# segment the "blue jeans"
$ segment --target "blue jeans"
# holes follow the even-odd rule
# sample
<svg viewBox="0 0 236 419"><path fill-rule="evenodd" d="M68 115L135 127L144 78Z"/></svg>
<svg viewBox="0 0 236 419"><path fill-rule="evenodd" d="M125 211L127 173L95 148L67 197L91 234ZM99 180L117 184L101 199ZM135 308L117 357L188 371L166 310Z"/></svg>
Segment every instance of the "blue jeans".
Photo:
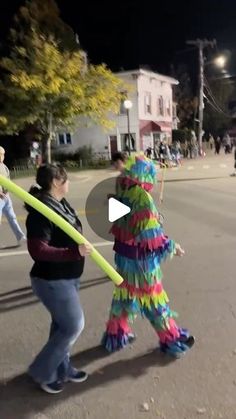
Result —
<svg viewBox="0 0 236 419"><path fill-rule="evenodd" d="M13 207L11 199L9 195L7 194L5 198L0 198L0 225L1 223L2 214L4 214L7 219L10 226L17 240L21 239L25 236L18 223L17 220Z"/></svg>
<svg viewBox="0 0 236 419"><path fill-rule="evenodd" d="M70 351L73 345L81 333L84 327L84 315L80 303L78 295L79 279L57 280L46 280L38 278L31 278L32 288L34 292L50 313L52 321L48 340L29 368L29 374L35 381L41 384L47 384L58 380L65 381L70 376L74 374L77 370L73 368L70 362Z"/></svg>

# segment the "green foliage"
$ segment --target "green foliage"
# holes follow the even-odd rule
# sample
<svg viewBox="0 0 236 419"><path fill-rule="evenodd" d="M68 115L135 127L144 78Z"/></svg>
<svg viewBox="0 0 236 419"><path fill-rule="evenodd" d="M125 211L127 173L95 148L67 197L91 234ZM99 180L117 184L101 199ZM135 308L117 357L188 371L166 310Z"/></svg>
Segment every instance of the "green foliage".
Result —
<svg viewBox="0 0 236 419"><path fill-rule="evenodd" d="M86 116L106 128L110 128L112 124L109 118L110 111L118 114L121 97L122 83L105 65L91 66L85 67L84 56L80 51L70 52L60 50L57 43L52 39L47 41L44 37L34 33L32 41L34 47L30 50L22 47L14 47L9 57L3 58L0 64L4 72L4 80L0 82L1 117L0 128L3 132L10 134L17 133L28 125L36 124L42 138L49 138L51 132L62 127L72 126L77 122L76 117Z"/></svg>
<svg viewBox="0 0 236 419"><path fill-rule="evenodd" d="M0 64L5 72L5 80L0 85L0 91L5 103L4 111L1 116L7 120L7 128L13 132L23 128L27 124L31 124L39 121L43 130L47 132L49 123L49 114L52 115L54 125L59 126L72 124L75 116L85 115L106 127L110 127L108 112L118 112L121 97L120 90L122 83L116 76L103 65L85 67L83 54L79 51L73 52L60 52L57 43L53 40L46 41L44 37L34 34L32 42L34 47L31 51L21 47L15 47L10 57L3 58Z"/></svg>
<svg viewBox="0 0 236 419"><path fill-rule="evenodd" d="M194 96L192 90L190 78L188 73L184 65L180 65L176 70L173 70L173 76L176 77L180 84L174 87L174 98L177 103L177 115L179 119L179 125L180 129L187 128L192 129L194 125L194 115L196 111L197 105L197 100Z"/></svg>
<svg viewBox="0 0 236 419"><path fill-rule="evenodd" d="M60 12L55 0L27 0L14 17L14 23L12 28L10 31L10 41L12 45L21 45L25 46L26 40L29 46L31 42L32 31L42 35L48 40L52 35L58 43L61 50L74 50L79 48L78 44L76 41L75 35L71 27L64 22L60 17Z"/></svg>
<svg viewBox="0 0 236 419"><path fill-rule="evenodd" d="M87 65L84 52L80 50L64 48L65 43L61 41L61 33L56 31L61 21L57 7L53 0L47 0L48 8L40 0L26 1L26 5L21 9L15 20L16 27L23 21L22 29L17 32L14 28L10 35L15 41L10 50L9 56L3 58L0 63L0 67L4 77L0 82L0 132L6 134L15 134L31 125L35 126L44 145L43 152L48 155L49 161L50 143L54 131L78 124L78 117L85 116L105 128L111 128L113 124L110 120L110 113L118 113L123 90L128 88L104 65ZM65 33L68 34L69 29L64 25Z"/></svg>
<svg viewBox="0 0 236 419"><path fill-rule="evenodd" d="M88 162L93 160L93 152L92 147L88 146L84 146L79 148L73 153L65 153L55 152L53 155L54 160L61 161L59 162L64 163L67 161L73 161L78 163L79 166L80 162L80 161L85 162L85 161Z"/></svg>
<svg viewBox="0 0 236 419"><path fill-rule="evenodd" d="M183 142L187 141L189 142L191 139L191 130L189 129L177 129L172 131L172 141L180 141L180 143L185 143Z"/></svg>

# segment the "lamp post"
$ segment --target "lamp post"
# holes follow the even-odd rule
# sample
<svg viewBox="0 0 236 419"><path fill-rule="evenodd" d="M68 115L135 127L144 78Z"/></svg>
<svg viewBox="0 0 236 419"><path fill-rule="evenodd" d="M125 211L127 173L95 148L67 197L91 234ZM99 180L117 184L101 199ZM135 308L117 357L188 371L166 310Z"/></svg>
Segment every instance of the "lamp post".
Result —
<svg viewBox="0 0 236 419"><path fill-rule="evenodd" d="M131 146L130 129L130 117L129 112L133 105L132 101L128 100L125 100L124 103L124 107L126 110L127 116L127 120L128 136L128 141L129 155L131 155Z"/></svg>

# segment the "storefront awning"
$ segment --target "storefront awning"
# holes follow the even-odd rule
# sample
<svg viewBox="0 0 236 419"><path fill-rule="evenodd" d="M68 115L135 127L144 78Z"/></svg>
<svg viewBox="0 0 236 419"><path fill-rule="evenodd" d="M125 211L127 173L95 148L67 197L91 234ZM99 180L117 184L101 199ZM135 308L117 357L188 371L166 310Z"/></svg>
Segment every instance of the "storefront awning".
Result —
<svg viewBox="0 0 236 419"><path fill-rule="evenodd" d="M140 131L141 135L149 134L152 132L171 132L172 130L172 124L170 123L164 122L144 121L140 121Z"/></svg>
<svg viewBox="0 0 236 419"><path fill-rule="evenodd" d="M172 130L172 125L170 123L164 122L158 122L158 124L156 124L160 129L160 131L165 132L171 132Z"/></svg>

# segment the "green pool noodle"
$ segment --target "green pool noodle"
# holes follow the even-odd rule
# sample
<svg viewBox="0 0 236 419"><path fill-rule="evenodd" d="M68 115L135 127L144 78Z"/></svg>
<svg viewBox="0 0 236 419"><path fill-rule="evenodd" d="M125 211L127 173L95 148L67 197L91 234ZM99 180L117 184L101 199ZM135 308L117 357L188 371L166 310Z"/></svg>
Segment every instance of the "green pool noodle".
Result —
<svg viewBox="0 0 236 419"><path fill-rule="evenodd" d="M10 180L1 175L0 176L0 185L24 202L28 204L47 218L51 221L56 225L68 235L78 244L89 244L88 240L66 221L59 215L39 200L23 189ZM116 285L120 285L123 281L123 278L119 274L93 246L92 254L90 255L92 259L106 274Z"/></svg>

